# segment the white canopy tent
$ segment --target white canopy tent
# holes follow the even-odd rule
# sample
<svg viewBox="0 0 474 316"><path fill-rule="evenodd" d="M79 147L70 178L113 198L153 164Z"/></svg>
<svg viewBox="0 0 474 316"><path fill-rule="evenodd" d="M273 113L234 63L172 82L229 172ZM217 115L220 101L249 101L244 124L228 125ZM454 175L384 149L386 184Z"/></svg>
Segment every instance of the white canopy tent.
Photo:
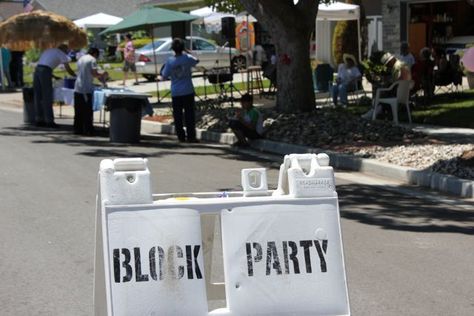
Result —
<svg viewBox="0 0 474 316"><path fill-rule="evenodd" d="M105 45L98 34L99 30L97 29L103 29L117 24L123 20L123 18L107 14L102 12L79 19L73 21L77 26L86 29L94 29L93 33L95 38L94 45L98 46ZM120 41L120 35L116 33L116 40L118 44Z"/></svg>
<svg viewBox="0 0 474 316"><path fill-rule="evenodd" d="M359 60L361 57L361 47L360 24L360 7L356 5L339 2L335 2L328 5L324 4L320 4L318 8L318 12L316 20L316 26L315 33L317 42L316 54L316 58L323 60L331 60L331 45L318 45L318 43L332 43L331 38L330 21L357 20L358 42L358 46Z"/></svg>
<svg viewBox="0 0 474 316"><path fill-rule="evenodd" d="M190 12L191 15L199 16L201 18L191 22L194 24L204 23L205 28L208 33L212 33L212 32L216 33L220 32L221 28L221 19L224 17L234 17L236 16L230 13L216 12L210 7L204 7Z"/></svg>
<svg viewBox="0 0 474 316"><path fill-rule="evenodd" d="M115 16L103 13L98 13L93 15L82 18L74 21L74 23L78 26L82 28L106 28L110 26L115 25L124 20L120 17Z"/></svg>
<svg viewBox="0 0 474 316"><path fill-rule="evenodd" d="M190 12L191 15L195 15L201 17L201 18L191 22L196 24L200 23L204 23L207 32L211 33L212 32L217 33L221 31L221 19L224 17L234 17L237 23L244 21L251 22L255 22L257 21L253 16L249 15L245 12L242 12L236 15L231 13L216 12L210 7L204 7Z"/></svg>

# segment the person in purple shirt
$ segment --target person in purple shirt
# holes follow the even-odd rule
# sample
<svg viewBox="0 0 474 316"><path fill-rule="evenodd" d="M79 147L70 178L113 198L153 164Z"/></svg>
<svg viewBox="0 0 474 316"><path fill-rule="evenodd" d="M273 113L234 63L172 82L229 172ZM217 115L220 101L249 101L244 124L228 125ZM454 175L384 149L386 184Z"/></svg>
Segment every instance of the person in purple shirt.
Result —
<svg viewBox="0 0 474 316"><path fill-rule="evenodd" d="M195 143L199 141L196 139L195 120L195 111L194 88L192 81L192 68L200 61L193 56L189 50L185 49L184 41L179 38L174 38L171 47L175 54L168 59L165 65L160 79L166 79L171 78L171 90L173 113L174 120L177 137L180 142L190 142ZM183 110L186 129L186 134L183 127Z"/></svg>

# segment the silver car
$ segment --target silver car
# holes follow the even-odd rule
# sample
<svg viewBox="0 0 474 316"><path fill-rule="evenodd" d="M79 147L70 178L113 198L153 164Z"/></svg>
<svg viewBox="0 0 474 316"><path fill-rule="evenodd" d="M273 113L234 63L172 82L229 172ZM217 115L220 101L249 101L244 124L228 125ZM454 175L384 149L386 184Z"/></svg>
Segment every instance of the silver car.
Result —
<svg viewBox="0 0 474 316"><path fill-rule="evenodd" d="M230 55L229 52L229 47L222 46L218 46L203 38L197 37L186 37L185 42L186 48L190 49L193 53L200 61L195 70L200 71L217 67L232 67L234 71L245 68L246 64L246 59L236 48L230 48ZM137 73L142 74L148 81L154 81L169 57L175 55L171 49L172 37L167 37L158 39L135 51ZM153 46L155 49L155 55L153 52Z"/></svg>

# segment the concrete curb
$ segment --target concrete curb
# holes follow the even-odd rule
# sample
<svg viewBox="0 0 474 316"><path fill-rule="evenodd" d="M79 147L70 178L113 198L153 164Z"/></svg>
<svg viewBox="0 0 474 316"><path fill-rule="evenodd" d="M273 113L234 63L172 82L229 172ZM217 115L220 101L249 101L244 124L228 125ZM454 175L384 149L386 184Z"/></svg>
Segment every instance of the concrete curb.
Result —
<svg viewBox="0 0 474 316"><path fill-rule="evenodd" d="M334 168L357 171L364 173L397 180L407 184L412 184L451 194L465 198L474 198L474 181L457 178L458 177L413 168L400 166L378 161L372 159L360 158L353 155L337 153L322 149L284 143L267 140L256 140L251 143L251 147L260 151L283 155L293 153L317 153L324 152L330 156L331 164ZM197 129L197 137L203 140L221 143L230 145L236 141L235 136L231 133L220 133ZM150 134L174 134L174 126L169 124L160 123L142 120L142 132Z"/></svg>

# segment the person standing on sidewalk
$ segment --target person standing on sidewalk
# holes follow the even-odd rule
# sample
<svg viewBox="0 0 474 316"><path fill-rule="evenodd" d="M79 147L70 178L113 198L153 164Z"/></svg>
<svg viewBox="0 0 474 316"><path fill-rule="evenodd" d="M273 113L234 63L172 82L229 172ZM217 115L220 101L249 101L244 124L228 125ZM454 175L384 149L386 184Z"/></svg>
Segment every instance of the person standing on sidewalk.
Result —
<svg viewBox="0 0 474 316"><path fill-rule="evenodd" d="M94 88L93 79L98 78L101 82L105 82L105 79L108 73L99 74L96 60L99 55L99 50L96 48L89 48L88 53L80 58L77 63L78 71L78 75L75 83L74 94L74 133L83 135L92 136L94 132L93 127L93 116L92 101Z"/></svg>
<svg viewBox="0 0 474 316"><path fill-rule="evenodd" d="M53 71L58 65L63 64L67 72L74 77L76 76L74 72L69 65L70 59L67 55L67 45L62 44L56 48L46 49L41 55L35 70L33 83L34 91L34 99L36 114L36 125L40 127L58 128L59 126L54 122L53 101L53 86L52 81L53 75Z"/></svg>
<svg viewBox="0 0 474 316"><path fill-rule="evenodd" d="M10 76L12 80L13 85L17 88L22 88L24 85L24 80L23 75L24 77L23 66L23 58L24 52L22 51L12 51L11 54L12 55L12 59L10 65Z"/></svg>
<svg viewBox="0 0 474 316"><path fill-rule="evenodd" d="M126 41L125 45L123 49L124 55L124 64L123 68L124 76L123 83L124 87L126 85L126 81L128 77L128 72L130 71L134 73L135 81L134 85L138 85L138 79L136 71L135 60L135 49L133 45L132 38L131 34L127 34L125 37Z"/></svg>
<svg viewBox="0 0 474 316"><path fill-rule="evenodd" d="M173 113L175 127L177 136L180 142L199 142L196 138L195 121L195 111L194 88L192 81L192 68L200 61L185 48L184 41L180 38L174 38L171 47L176 55L169 57L163 69L162 75L160 79L171 77L171 89ZM186 129L186 134L183 127L183 110Z"/></svg>
<svg viewBox="0 0 474 316"><path fill-rule="evenodd" d="M3 76L5 76L7 83L7 87L10 88L8 89L13 88L12 81L10 75L9 69L11 61L11 54L10 50L5 47L1 46L0 47L0 52L2 56L2 63L3 73L0 72L0 86L4 84Z"/></svg>

